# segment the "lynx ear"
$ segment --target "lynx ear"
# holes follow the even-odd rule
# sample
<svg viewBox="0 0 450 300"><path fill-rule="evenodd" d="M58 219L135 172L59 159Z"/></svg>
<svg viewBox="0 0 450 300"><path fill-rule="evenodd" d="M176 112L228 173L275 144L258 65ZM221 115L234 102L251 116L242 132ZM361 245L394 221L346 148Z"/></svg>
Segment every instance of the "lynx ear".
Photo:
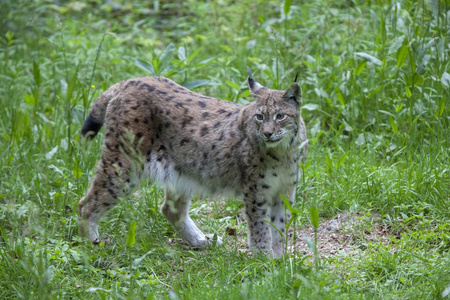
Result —
<svg viewBox="0 0 450 300"><path fill-rule="evenodd" d="M302 93L301 88L296 81L291 85L292 86L288 88L283 96L284 100L298 106L302 104ZM297 75L296 78L297 80Z"/></svg>
<svg viewBox="0 0 450 300"><path fill-rule="evenodd" d="M251 71L249 67L247 65L248 77L248 85L251 93L254 94L258 94L264 87L260 84L257 81L253 80Z"/></svg>

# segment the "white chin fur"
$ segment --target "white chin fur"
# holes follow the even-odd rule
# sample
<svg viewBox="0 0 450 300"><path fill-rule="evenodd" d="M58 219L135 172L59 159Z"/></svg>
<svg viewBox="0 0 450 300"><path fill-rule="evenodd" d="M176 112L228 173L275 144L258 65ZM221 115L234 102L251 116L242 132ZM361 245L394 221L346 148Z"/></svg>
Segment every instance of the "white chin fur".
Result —
<svg viewBox="0 0 450 300"><path fill-rule="evenodd" d="M267 148L272 148L276 147L282 143L283 139L279 139L281 140L274 142L266 141L265 143Z"/></svg>

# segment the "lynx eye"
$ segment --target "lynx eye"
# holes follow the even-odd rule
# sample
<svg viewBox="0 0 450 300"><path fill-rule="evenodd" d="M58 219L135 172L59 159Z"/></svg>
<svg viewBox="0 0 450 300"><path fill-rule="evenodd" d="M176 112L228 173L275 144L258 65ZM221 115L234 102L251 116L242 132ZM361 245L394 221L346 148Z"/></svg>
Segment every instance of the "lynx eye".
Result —
<svg viewBox="0 0 450 300"><path fill-rule="evenodd" d="M279 121L284 120L286 117L287 116L283 113L278 113L275 115L275 119Z"/></svg>
<svg viewBox="0 0 450 300"><path fill-rule="evenodd" d="M259 122L262 122L264 119L264 115L262 114L255 114L255 120Z"/></svg>

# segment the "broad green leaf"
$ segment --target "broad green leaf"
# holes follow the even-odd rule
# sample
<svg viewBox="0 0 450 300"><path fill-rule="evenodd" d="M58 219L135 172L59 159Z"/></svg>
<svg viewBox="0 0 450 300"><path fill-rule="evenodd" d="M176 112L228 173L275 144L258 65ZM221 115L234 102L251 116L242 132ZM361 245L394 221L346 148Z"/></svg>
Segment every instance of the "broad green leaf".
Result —
<svg viewBox="0 0 450 300"><path fill-rule="evenodd" d="M156 56L152 58L151 64L154 68L155 72L156 75L160 75L161 71L160 70L160 61L159 57L156 57Z"/></svg>
<svg viewBox="0 0 450 300"><path fill-rule="evenodd" d="M284 3L284 14L287 15L289 14L292 2L292 0L285 0Z"/></svg>
<svg viewBox="0 0 450 300"><path fill-rule="evenodd" d="M364 133L360 133L358 136L357 140L354 142L359 146L361 146L365 144L365 137Z"/></svg>
<svg viewBox="0 0 450 300"><path fill-rule="evenodd" d="M279 195L280 197L283 201L284 205L289 211L292 214L293 218L295 215L299 215L299 211L293 208L288 198L282 194L280 193Z"/></svg>
<svg viewBox="0 0 450 300"><path fill-rule="evenodd" d="M405 86L405 93L407 98L410 98L412 94L411 91L408 86Z"/></svg>
<svg viewBox="0 0 450 300"><path fill-rule="evenodd" d="M209 80L202 79L200 80L196 80L192 81L184 82L179 85L181 85L189 89L194 89L194 88L202 86L211 85L211 81Z"/></svg>
<svg viewBox="0 0 450 300"><path fill-rule="evenodd" d="M333 164L330 156L328 154L326 157L326 165L328 169L333 169Z"/></svg>
<svg viewBox="0 0 450 300"><path fill-rule="evenodd" d="M210 57L210 58L203 60L198 63L198 65L202 65L207 63L215 59L217 57Z"/></svg>
<svg viewBox="0 0 450 300"><path fill-rule="evenodd" d="M158 75L155 70L154 66L150 63L145 62L139 59L135 59L135 63L136 65L144 70L149 72L155 76L157 76Z"/></svg>
<svg viewBox="0 0 450 300"><path fill-rule="evenodd" d="M186 51L184 47L180 46L178 49L178 59L182 61L185 61L186 59Z"/></svg>
<svg viewBox="0 0 450 300"><path fill-rule="evenodd" d="M315 253L317 252L317 246L314 240L307 237L304 238L304 239L309 249Z"/></svg>
<svg viewBox="0 0 450 300"><path fill-rule="evenodd" d="M6 34L6 35L8 42L8 46L11 46L13 43L13 33L12 35L11 31L8 30Z"/></svg>
<svg viewBox="0 0 450 300"><path fill-rule="evenodd" d="M421 64L417 67L417 73L420 75L424 74L423 73L423 72L428 64L431 56L429 55L424 55L422 59L422 60Z"/></svg>
<svg viewBox="0 0 450 300"><path fill-rule="evenodd" d="M329 97L328 93L321 88L314 88L315 93L320 97L326 98L330 98Z"/></svg>
<svg viewBox="0 0 450 300"><path fill-rule="evenodd" d="M441 81L442 85L447 88L450 88L450 74L444 71L443 75L442 73Z"/></svg>
<svg viewBox="0 0 450 300"><path fill-rule="evenodd" d="M66 98L68 85L66 80L67 79L64 78L60 79L61 91L61 95L64 97L62 98Z"/></svg>
<svg viewBox="0 0 450 300"><path fill-rule="evenodd" d="M40 112L37 112L37 115L45 122L43 123L47 123L53 125L54 125L54 122L49 120L46 116L46 115Z"/></svg>
<svg viewBox="0 0 450 300"><path fill-rule="evenodd" d="M347 122L344 118L342 121L342 122L344 125L344 129L349 132L353 131L353 127L349 124Z"/></svg>
<svg viewBox="0 0 450 300"><path fill-rule="evenodd" d="M284 206L291 214L291 217L289 221L285 226L286 229L290 227L293 222L297 217L299 215L299 211L293 208L288 198L284 196L284 195L280 193L279 195L282 200L283 200Z"/></svg>
<svg viewBox="0 0 450 300"><path fill-rule="evenodd" d="M390 47L388 53L391 54L397 52L398 50L402 45L404 40L405 40L405 36L404 35L395 39L391 46Z"/></svg>
<svg viewBox="0 0 450 300"><path fill-rule="evenodd" d="M159 68L158 66L159 72L159 73L163 73L165 71L170 69L169 66L170 60L172 59L173 53L175 48L173 43L170 43L159 57L160 61Z"/></svg>
<svg viewBox="0 0 450 300"><path fill-rule="evenodd" d="M82 171L79 165L79 164L78 160L75 160L74 162L73 175L77 178L81 177L82 175Z"/></svg>
<svg viewBox="0 0 450 300"><path fill-rule="evenodd" d="M435 111L434 116L437 117L441 117L445 110L445 105L446 101L445 100L445 96L443 96L440 101L439 106Z"/></svg>
<svg viewBox="0 0 450 300"><path fill-rule="evenodd" d="M383 44L386 40L386 26L384 16L380 21L380 33Z"/></svg>
<svg viewBox="0 0 450 300"><path fill-rule="evenodd" d="M442 298L444 298L450 295L450 285L446 287L442 293Z"/></svg>
<svg viewBox="0 0 450 300"><path fill-rule="evenodd" d="M27 93L26 95L25 93L25 103L31 104L32 105L36 105L36 102L34 96L31 95Z"/></svg>
<svg viewBox="0 0 450 300"><path fill-rule="evenodd" d="M311 222L314 228L317 230L319 226L319 211L316 205L314 205L310 207L310 214Z"/></svg>
<svg viewBox="0 0 450 300"><path fill-rule="evenodd" d="M189 63L199 54L202 49L200 46L199 48L198 48L195 50L194 51L187 59L187 63Z"/></svg>
<svg viewBox="0 0 450 300"><path fill-rule="evenodd" d="M228 52L232 52L233 50L234 49L229 46L225 44L222 45L220 45L220 48L225 51Z"/></svg>
<svg viewBox="0 0 450 300"><path fill-rule="evenodd" d="M78 79L77 75L78 73L78 66L77 66L71 78L70 79L69 83L67 87L66 99L68 102L72 99L73 91L74 93L76 83Z"/></svg>
<svg viewBox="0 0 450 300"><path fill-rule="evenodd" d="M408 46L408 53L411 70L411 74L413 74L413 77L416 72L416 63L415 59L410 50Z"/></svg>
<svg viewBox="0 0 450 300"><path fill-rule="evenodd" d="M52 169L64 177L65 177L65 176L62 170L61 170L57 167L52 164L52 165L49 166L50 169Z"/></svg>
<svg viewBox="0 0 450 300"><path fill-rule="evenodd" d="M439 14L440 10L439 0L430 0L432 1L427 1L429 6L431 6L431 10L434 18L439 18Z"/></svg>
<svg viewBox="0 0 450 300"><path fill-rule="evenodd" d="M417 74L413 74L413 81L414 85L416 85L417 86L422 84L424 80L423 76L421 76Z"/></svg>
<svg viewBox="0 0 450 300"><path fill-rule="evenodd" d="M146 258L146 256L154 252L156 250L151 250L149 251L142 256L133 260L132 264L132 268L135 269L136 269L140 266L142 261Z"/></svg>
<svg viewBox="0 0 450 300"><path fill-rule="evenodd" d="M234 82L230 81L227 80L226 83L232 88L237 91L241 90L240 89L239 85Z"/></svg>
<svg viewBox="0 0 450 300"><path fill-rule="evenodd" d="M281 238L284 239L285 237L284 235L273 223L266 219L263 220L267 223L280 234Z"/></svg>
<svg viewBox="0 0 450 300"><path fill-rule="evenodd" d="M127 246L131 247L132 246L135 244L135 237L136 221L131 221L129 227L126 242Z"/></svg>
<svg viewBox="0 0 450 300"><path fill-rule="evenodd" d="M403 107L403 103L401 103L397 105L395 109L396 112L400 112L401 111Z"/></svg>
<svg viewBox="0 0 450 300"><path fill-rule="evenodd" d="M21 205L16 212L19 219L27 213L29 209L30 208L25 205Z"/></svg>
<svg viewBox="0 0 450 300"><path fill-rule="evenodd" d="M394 118L390 116L389 115L389 119L392 130L397 134L398 132L398 127Z"/></svg>
<svg viewBox="0 0 450 300"><path fill-rule="evenodd" d="M51 149L48 153L45 154L45 158L47 159L51 159L56 153L58 149L58 146L55 146L55 147Z"/></svg>
<svg viewBox="0 0 450 300"><path fill-rule="evenodd" d="M398 51L396 56L397 60L397 68L398 68L402 67L405 62L408 55L409 50L408 45L404 43L400 48Z"/></svg>
<svg viewBox="0 0 450 300"><path fill-rule="evenodd" d="M341 157L336 164L336 167L340 167L338 166L342 165L346 158L348 154L347 153L341 156Z"/></svg>
<svg viewBox="0 0 450 300"><path fill-rule="evenodd" d="M112 290L103 289L105 288L95 287L91 287L87 289L86 292L91 293L97 292L98 291L102 291L108 293L112 292L110 291Z"/></svg>
<svg viewBox="0 0 450 300"><path fill-rule="evenodd" d="M364 69L367 63L367 61L365 60L363 61L357 66L353 72L354 75L356 76L360 74Z"/></svg>
<svg viewBox="0 0 450 300"><path fill-rule="evenodd" d="M446 56L445 53L447 53L447 39L444 37L440 37L438 40L437 49L438 49L437 53L439 53L440 59L442 61L444 61Z"/></svg>
<svg viewBox="0 0 450 300"><path fill-rule="evenodd" d="M34 61L33 62L33 74L34 84L35 82L36 86L40 86L41 82L41 78L40 71L38 64Z"/></svg>
<svg viewBox="0 0 450 300"><path fill-rule="evenodd" d="M371 62L377 65L381 66L382 64L381 60L371 55L364 52L355 52L355 56L356 55L365 59L366 60Z"/></svg>
<svg viewBox="0 0 450 300"><path fill-rule="evenodd" d="M310 103L308 104L306 104L301 107L303 109L305 109L309 111L313 111L319 108L319 105Z"/></svg>
<svg viewBox="0 0 450 300"><path fill-rule="evenodd" d="M342 106L345 106L345 100L339 87L335 87L335 91L336 91L337 98L339 102Z"/></svg>
<svg viewBox="0 0 450 300"><path fill-rule="evenodd" d="M387 115L393 117L395 117L392 113L384 110L379 110L379 112Z"/></svg>

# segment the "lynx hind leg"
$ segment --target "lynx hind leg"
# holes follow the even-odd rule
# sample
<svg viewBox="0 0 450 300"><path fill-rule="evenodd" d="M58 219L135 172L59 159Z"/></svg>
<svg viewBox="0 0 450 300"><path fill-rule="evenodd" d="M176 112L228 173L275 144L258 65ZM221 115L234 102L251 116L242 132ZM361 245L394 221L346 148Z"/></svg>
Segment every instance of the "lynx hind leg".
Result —
<svg viewBox="0 0 450 300"><path fill-rule="evenodd" d="M122 196L124 191L124 187L128 186L130 181L126 164L123 160L115 159L116 163L109 163L103 158L98 165L97 170L90 187L85 197L80 200L78 204L79 212L79 222L80 234L90 239L95 244L100 243L100 237L98 231L98 223L105 214L118 203L118 198ZM113 158L113 155L108 158Z"/></svg>
<svg viewBox="0 0 450 300"><path fill-rule="evenodd" d="M210 245L214 243L212 234L203 234L194 223L189 214L189 209L191 202L191 200L189 196L182 194L178 194L172 191L166 189L165 194L165 201L161 209L165 217L172 225L175 229L191 247L200 248ZM222 242L221 238L217 237L216 245L221 245Z"/></svg>

